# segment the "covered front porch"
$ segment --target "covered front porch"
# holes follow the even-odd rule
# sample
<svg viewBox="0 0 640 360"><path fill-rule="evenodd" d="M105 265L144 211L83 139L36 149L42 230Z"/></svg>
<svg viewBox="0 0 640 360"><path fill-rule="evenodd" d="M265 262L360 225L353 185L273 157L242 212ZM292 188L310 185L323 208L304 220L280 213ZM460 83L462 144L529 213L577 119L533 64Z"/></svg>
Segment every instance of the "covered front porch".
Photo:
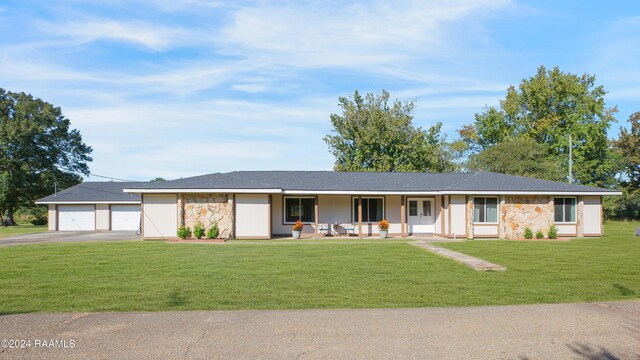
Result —
<svg viewBox="0 0 640 360"><path fill-rule="evenodd" d="M172 196L166 196L166 216L177 216L177 226L193 227L199 223L207 229L215 223L219 227L221 238L250 239L266 239L292 237L292 226L299 220L304 224L302 238L317 237L379 237L378 223L383 219L389 222L388 237L421 237L438 236L448 238L462 238L467 236L467 197L462 195L410 194L321 194L297 193L293 194L263 193L186 193L177 195L177 208L170 206ZM144 195L143 212L155 211L151 200L158 196ZM150 222L143 227L154 229L154 224ZM166 233L175 236L175 229Z"/></svg>
<svg viewBox="0 0 640 360"><path fill-rule="evenodd" d="M290 237L293 224L298 220L304 222L303 237L320 237L324 236L341 237L379 237L378 223L385 218L389 223L389 237L429 236L447 236L448 225L445 221L446 213L449 206L448 196L422 195L377 195L347 194L343 195L325 194L280 195L276 194L270 196L271 237Z"/></svg>

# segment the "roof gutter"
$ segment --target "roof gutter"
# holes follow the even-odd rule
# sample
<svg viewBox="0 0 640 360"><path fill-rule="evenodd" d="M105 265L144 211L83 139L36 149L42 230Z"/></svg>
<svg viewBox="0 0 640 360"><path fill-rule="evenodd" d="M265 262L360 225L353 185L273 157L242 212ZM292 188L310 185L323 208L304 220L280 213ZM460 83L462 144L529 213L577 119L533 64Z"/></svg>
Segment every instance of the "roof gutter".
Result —
<svg viewBox="0 0 640 360"><path fill-rule="evenodd" d="M141 204L141 201L137 200L119 201L92 201L88 200L76 201L61 201L55 200L57 201L37 201L34 203L38 205L57 204Z"/></svg>
<svg viewBox="0 0 640 360"><path fill-rule="evenodd" d="M449 195L559 195L582 196L607 196L622 195L622 191L442 191L438 194Z"/></svg>
<svg viewBox="0 0 640 360"><path fill-rule="evenodd" d="M417 191L367 191L351 190L347 191L341 190L294 190L272 189L186 189L182 188L178 189L154 189L126 188L122 190L127 193L169 194L182 193L223 193L274 194L297 195L417 195L517 195L558 195L581 196L607 196L622 195L621 191L519 191Z"/></svg>
<svg viewBox="0 0 640 360"><path fill-rule="evenodd" d="M282 189L188 189L182 188L172 189L152 188L148 189L138 188L124 188L123 192L127 193L164 194L187 193L241 193L278 194L282 193Z"/></svg>

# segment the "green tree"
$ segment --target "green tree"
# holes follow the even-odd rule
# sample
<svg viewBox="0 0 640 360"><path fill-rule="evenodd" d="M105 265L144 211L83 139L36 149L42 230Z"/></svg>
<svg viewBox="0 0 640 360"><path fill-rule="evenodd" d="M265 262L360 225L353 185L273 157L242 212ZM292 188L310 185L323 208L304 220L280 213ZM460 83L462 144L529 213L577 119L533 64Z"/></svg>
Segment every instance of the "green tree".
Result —
<svg viewBox="0 0 640 360"><path fill-rule="evenodd" d="M152 183L160 182L164 182L167 181L167 180L161 177L157 177L149 181Z"/></svg>
<svg viewBox="0 0 640 360"><path fill-rule="evenodd" d="M558 181L563 179L563 173L561 163L557 157L549 154L548 146L536 142L525 137L521 137L512 140L508 140L497 144L471 156L468 165L469 170L476 171L486 171Z"/></svg>
<svg viewBox="0 0 640 360"><path fill-rule="evenodd" d="M336 158L334 170L339 171L403 171L412 172L453 170L454 166L445 136L441 134L441 122L425 130L415 127L412 122L415 102L411 100L404 102L396 100L390 105L390 94L383 90L380 94L368 93L363 97L356 90L351 97L339 97L339 105L342 110L342 115L332 114L330 118L335 134L325 136L324 140L328 145L331 152Z"/></svg>
<svg viewBox="0 0 640 360"><path fill-rule="evenodd" d="M623 166L623 185L628 188L634 190L640 190L640 112L635 113L630 115L628 121L631 125L630 129L621 128L618 139L613 141L614 149L617 151L621 158Z"/></svg>
<svg viewBox="0 0 640 360"><path fill-rule="evenodd" d="M89 174L87 163L92 160L89 155L93 149L83 143L79 130L70 129L70 121L62 115L61 109L25 93L15 93L0 89L0 214L7 214L3 221L7 225L14 225L13 212L20 207L32 207L35 199L53 192L55 186L63 188L79 183L81 179L79 174Z"/></svg>
<svg viewBox="0 0 640 360"><path fill-rule="evenodd" d="M505 98L501 100L499 108L488 107L482 113L476 114L474 123L464 127L459 131L461 137L472 151L478 152L500 143L524 136L548 146L549 153L562 159L563 168L568 175L569 153L569 144L571 140L573 153L573 174L578 183L602 186L610 186L618 169L616 161L609 161L613 158L607 132L615 119L616 108L607 108L604 99L606 92L602 86L596 85L594 76L586 74L580 76L562 72L556 67L550 70L541 65L535 76L523 80L518 87L510 87Z"/></svg>

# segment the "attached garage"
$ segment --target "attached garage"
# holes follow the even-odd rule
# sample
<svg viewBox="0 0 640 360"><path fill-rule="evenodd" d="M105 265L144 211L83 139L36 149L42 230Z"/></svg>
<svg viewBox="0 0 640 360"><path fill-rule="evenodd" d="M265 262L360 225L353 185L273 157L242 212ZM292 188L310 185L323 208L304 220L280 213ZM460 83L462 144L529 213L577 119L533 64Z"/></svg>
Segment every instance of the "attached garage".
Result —
<svg viewBox="0 0 640 360"><path fill-rule="evenodd" d="M36 204L48 206L48 227L50 231L105 231L114 230L135 231L140 228L140 217L141 209L140 195L124 193L123 189L140 183L122 182L85 182L38 200Z"/></svg>
<svg viewBox="0 0 640 360"><path fill-rule="evenodd" d="M63 231L88 231L95 230L95 205L58 205L58 230Z"/></svg>
<svg viewBox="0 0 640 360"><path fill-rule="evenodd" d="M141 210L140 205L111 205L111 230L138 230L140 226L140 218Z"/></svg>

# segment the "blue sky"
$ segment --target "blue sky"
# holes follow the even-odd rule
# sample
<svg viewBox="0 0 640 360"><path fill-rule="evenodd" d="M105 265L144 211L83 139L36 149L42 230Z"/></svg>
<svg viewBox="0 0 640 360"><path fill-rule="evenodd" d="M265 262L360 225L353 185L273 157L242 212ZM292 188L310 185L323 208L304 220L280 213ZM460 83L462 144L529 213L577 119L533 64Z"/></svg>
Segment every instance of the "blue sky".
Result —
<svg viewBox="0 0 640 360"><path fill-rule="evenodd" d="M538 65L559 66L565 72L594 74L608 92L606 105L620 108L612 136L634 111L640 111L640 5L634 1L550 1L470 0L375 2L315 1L310 2L175 0L60 0L56 1L0 0L0 88L27 92L59 106L93 149L92 173L133 180L146 180L159 176L171 178L221 171L275 169L330 170L334 161L321 137L330 132L329 114L337 112L337 98L354 92L389 90L393 97L417 99L415 123L425 128L439 121L450 138L487 105L496 105L510 85L534 74Z"/></svg>

